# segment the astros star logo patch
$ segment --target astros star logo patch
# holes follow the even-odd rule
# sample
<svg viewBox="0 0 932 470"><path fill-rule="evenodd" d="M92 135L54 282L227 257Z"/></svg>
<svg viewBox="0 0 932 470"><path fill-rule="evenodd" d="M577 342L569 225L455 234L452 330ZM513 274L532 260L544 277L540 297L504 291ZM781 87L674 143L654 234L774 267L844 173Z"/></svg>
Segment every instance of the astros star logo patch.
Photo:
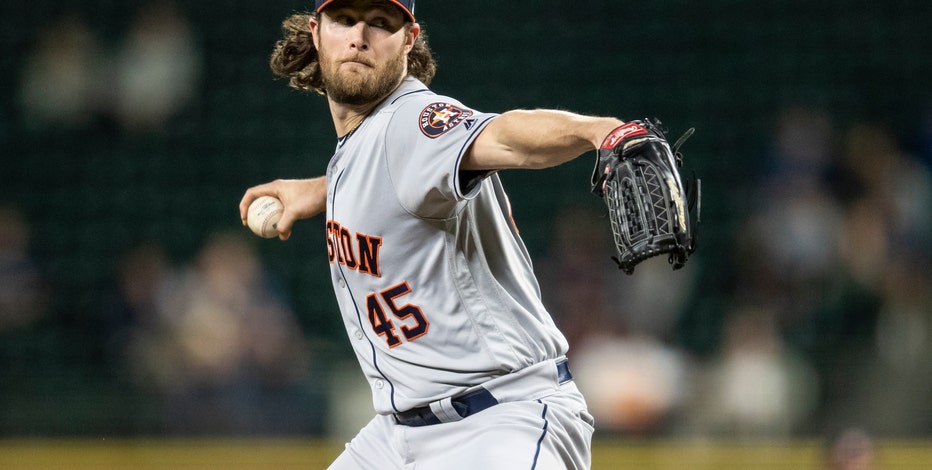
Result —
<svg viewBox="0 0 932 470"><path fill-rule="evenodd" d="M422 132L429 138L437 138L455 127L473 114L471 110L461 108L450 103L440 102L433 103L424 108L420 115L420 127Z"/></svg>

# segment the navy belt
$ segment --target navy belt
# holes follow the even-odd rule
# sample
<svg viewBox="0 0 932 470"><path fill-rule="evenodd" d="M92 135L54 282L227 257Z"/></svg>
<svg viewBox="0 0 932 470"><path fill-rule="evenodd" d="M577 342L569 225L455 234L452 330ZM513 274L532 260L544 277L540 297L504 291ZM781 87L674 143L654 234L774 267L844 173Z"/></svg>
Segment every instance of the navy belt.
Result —
<svg viewBox="0 0 932 470"><path fill-rule="evenodd" d="M466 418L498 404L497 400L486 388L480 388L472 392L453 398L451 404L461 418ZM431 410L430 406L424 406L394 414L396 422L402 425L415 427L439 424L444 422ZM566 360L556 364L559 384L565 384L573 379Z"/></svg>

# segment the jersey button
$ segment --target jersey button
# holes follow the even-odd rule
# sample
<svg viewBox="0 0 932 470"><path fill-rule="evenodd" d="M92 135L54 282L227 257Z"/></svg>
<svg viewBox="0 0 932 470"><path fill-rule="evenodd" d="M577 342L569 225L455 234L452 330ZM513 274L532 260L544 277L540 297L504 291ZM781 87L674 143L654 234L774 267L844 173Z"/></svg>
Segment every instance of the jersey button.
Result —
<svg viewBox="0 0 932 470"><path fill-rule="evenodd" d="M363 335L362 331L358 330L355 330L354 335L355 336L357 340L359 340L363 339Z"/></svg>
<svg viewBox="0 0 932 470"><path fill-rule="evenodd" d="M382 389L384 386L384 381L380 379L375 382L375 387L378 389Z"/></svg>
<svg viewBox="0 0 932 470"><path fill-rule="evenodd" d="M338 284L340 288L344 288L346 287L346 283L344 279L340 278L338 281Z"/></svg>

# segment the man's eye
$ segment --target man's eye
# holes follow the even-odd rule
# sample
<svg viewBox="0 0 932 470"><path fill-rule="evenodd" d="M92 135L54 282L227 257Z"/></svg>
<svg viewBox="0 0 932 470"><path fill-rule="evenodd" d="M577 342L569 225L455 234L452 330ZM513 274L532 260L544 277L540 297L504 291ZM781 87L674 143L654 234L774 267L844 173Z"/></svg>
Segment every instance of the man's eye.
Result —
<svg viewBox="0 0 932 470"><path fill-rule="evenodd" d="M341 25L350 26L354 25L356 21L350 17L348 16L342 16L342 15L334 18L335 22Z"/></svg>

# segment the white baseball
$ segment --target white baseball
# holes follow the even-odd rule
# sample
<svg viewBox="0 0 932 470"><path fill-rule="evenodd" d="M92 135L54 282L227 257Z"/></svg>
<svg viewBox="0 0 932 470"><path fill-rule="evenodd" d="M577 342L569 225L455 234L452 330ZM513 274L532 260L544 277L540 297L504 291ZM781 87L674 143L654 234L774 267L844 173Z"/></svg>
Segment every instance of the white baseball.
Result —
<svg viewBox="0 0 932 470"><path fill-rule="evenodd" d="M277 224L283 212L283 205L279 199L271 196L261 196L252 202L249 207L247 217L247 223L250 229L257 235L264 238L273 238L279 235L277 228Z"/></svg>

